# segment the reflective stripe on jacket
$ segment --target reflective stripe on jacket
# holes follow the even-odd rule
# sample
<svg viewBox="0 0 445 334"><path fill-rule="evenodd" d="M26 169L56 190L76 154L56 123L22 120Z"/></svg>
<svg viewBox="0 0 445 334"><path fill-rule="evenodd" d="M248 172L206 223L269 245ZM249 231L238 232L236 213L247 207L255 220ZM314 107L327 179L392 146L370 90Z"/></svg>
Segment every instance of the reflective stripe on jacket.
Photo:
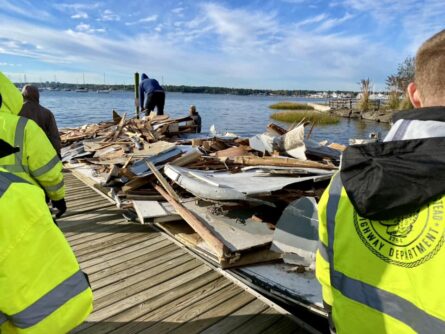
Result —
<svg viewBox="0 0 445 334"><path fill-rule="evenodd" d="M15 154L0 159L0 166L28 181L41 186L52 200L59 200L65 197L65 191L62 170L62 165L52 145L43 131L34 121L21 117L17 116L21 109L23 102L21 95L17 88L0 72L0 94L2 98L2 103L0 106L0 139L4 140L14 147L19 147L20 151Z"/></svg>
<svg viewBox="0 0 445 334"><path fill-rule="evenodd" d="M43 333L66 333L85 320L92 309L92 293L86 278L80 269L76 259L69 245L61 232L54 223L44 199L44 194L41 189L0 168L0 328L1 334L14 333L32 334Z"/></svg>
<svg viewBox="0 0 445 334"><path fill-rule="evenodd" d="M347 195L340 178L340 174L336 174L321 199L319 205L319 229L320 247L317 253L316 274L322 286L324 302L332 306L332 316L338 333L445 333L445 309L442 304L445 299L445 289L443 285L445 274L445 253L443 249L445 225L445 196L437 198L413 214L386 221L374 221L358 216Z"/></svg>

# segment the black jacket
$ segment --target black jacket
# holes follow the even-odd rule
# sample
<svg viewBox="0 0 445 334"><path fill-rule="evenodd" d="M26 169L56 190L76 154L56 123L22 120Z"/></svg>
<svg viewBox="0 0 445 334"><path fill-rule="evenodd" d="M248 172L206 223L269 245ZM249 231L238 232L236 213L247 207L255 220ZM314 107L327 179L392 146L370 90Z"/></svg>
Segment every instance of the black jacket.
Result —
<svg viewBox="0 0 445 334"><path fill-rule="evenodd" d="M445 194L445 137L437 137L423 139L403 140L349 146L343 154L340 175L344 186L351 202L359 215L363 217L375 220L387 220L413 213L427 203ZM445 107L435 107L412 110L395 114L393 121L395 122L400 119L425 121L429 120L444 122L445 128Z"/></svg>

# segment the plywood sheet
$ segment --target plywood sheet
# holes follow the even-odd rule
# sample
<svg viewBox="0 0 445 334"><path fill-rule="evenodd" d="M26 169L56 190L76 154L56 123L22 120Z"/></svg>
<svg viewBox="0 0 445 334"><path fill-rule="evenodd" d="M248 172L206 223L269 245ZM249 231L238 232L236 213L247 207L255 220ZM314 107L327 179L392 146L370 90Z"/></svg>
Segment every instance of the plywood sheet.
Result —
<svg viewBox="0 0 445 334"><path fill-rule="evenodd" d="M255 221L251 219L252 213L244 209L230 210L230 216L222 215L215 215L211 213L212 207L208 205L201 206L192 201L183 203L185 207L192 211L232 252L237 252L247 250L253 248L267 246L272 242L273 235L273 231L268 228L267 224Z"/></svg>

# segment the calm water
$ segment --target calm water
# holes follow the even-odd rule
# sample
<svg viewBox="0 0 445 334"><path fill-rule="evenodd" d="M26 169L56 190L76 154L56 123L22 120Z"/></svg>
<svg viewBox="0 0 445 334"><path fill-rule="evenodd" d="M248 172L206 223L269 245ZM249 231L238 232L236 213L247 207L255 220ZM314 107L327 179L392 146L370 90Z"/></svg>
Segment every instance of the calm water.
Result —
<svg viewBox="0 0 445 334"><path fill-rule="evenodd" d="M246 96L195 94L167 93L165 112L174 117L182 117L187 115L189 106L194 104L201 115L203 124L203 132L207 132L212 124L215 124L217 131L221 133L228 131L233 132L241 136L247 136L264 132L265 128L270 121L269 116L273 111L267 107L271 104L284 100L306 102L317 102L313 100L300 98L290 98L263 96ZM108 94L99 94L95 92L82 93L59 91L41 91L41 104L54 112L59 127L79 126L85 124L98 122L111 119L113 108L121 114L127 111L127 117L135 114L133 92L112 92ZM339 124L315 127L310 138L317 140L327 140L347 144L349 138L367 138L370 132L380 131L383 136L389 129L389 125L373 122L342 119Z"/></svg>

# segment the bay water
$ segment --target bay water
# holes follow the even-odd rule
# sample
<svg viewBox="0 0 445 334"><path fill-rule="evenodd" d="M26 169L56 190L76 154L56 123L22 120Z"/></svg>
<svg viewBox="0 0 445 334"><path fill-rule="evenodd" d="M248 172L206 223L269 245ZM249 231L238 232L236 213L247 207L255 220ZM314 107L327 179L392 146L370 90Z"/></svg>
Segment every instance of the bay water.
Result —
<svg viewBox="0 0 445 334"><path fill-rule="evenodd" d="M174 118L188 116L189 105L195 105L202 118L202 132L208 132L211 125L214 124L218 133L232 132L240 136L249 136L264 132L268 123L272 121L269 115L275 111L269 108L270 104L284 101L307 102L324 102L326 101L303 98L276 96L249 96L175 93L166 92L166 100L165 113ZM41 104L51 110L55 115L59 128L80 126L85 124L111 120L113 108L120 114L127 113L127 117L133 117L135 113L133 92L125 91L113 91L107 94L103 94L92 91L85 93L80 93L73 91L41 91ZM367 138L371 132L380 132L383 137L389 129L389 125L377 122L342 118L338 124L332 125L316 125L311 134L311 138L318 141L326 140L347 145L349 138ZM290 125L273 121L285 127Z"/></svg>

